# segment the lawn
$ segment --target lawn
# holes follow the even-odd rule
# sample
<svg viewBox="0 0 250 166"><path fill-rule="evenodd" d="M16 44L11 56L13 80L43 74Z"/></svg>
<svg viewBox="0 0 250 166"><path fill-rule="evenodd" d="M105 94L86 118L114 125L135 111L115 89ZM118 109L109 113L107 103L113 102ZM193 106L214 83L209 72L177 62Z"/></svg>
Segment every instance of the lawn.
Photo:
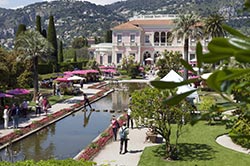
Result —
<svg viewBox="0 0 250 166"><path fill-rule="evenodd" d="M138 166L245 166L249 165L250 161L250 157L249 155L234 151L223 147L217 144L215 140L217 136L221 135L227 132L224 125L216 125L210 126L205 124L207 123L202 121L193 126L188 126L183 129L186 131L181 137L180 140L180 156L179 154L180 159L176 161L169 161L163 160L163 145L155 146L146 148L143 152Z"/></svg>

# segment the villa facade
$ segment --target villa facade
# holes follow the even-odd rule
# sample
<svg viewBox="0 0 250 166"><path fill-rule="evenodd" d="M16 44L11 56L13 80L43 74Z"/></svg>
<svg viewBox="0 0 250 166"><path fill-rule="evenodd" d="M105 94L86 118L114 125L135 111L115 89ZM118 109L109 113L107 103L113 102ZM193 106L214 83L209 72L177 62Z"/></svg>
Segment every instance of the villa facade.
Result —
<svg viewBox="0 0 250 166"><path fill-rule="evenodd" d="M122 59L130 56L134 56L136 62L138 62L143 65L149 63L154 64L159 56L160 57L165 50L170 51L179 51L183 56L184 48L184 40L175 38L173 41L170 40L171 32L174 27L174 22L175 16L171 16L167 16L155 17L156 16L146 17L147 16L142 17L134 18L125 23L121 24L117 26L112 29L112 44L109 45L109 49L106 48L108 52L102 51L104 52L95 52L95 56L96 60L99 64L106 65L116 65L120 64ZM190 39L189 44L189 50L188 61L192 60L196 58L195 53L196 42L194 39ZM201 41L201 42L206 52L208 41ZM102 47L102 44L98 45ZM98 50L97 45L96 50Z"/></svg>

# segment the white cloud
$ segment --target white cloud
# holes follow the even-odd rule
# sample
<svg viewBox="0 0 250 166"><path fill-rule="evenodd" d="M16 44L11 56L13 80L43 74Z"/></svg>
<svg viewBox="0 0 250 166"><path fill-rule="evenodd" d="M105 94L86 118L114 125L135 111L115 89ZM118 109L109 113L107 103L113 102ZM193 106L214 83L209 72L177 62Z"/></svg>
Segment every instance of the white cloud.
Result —
<svg viewBox="0 0 250 166"><path fill-rule="evenodd" d="M8 4L8 0L0 0L0 6L4 6Z"/></svg>

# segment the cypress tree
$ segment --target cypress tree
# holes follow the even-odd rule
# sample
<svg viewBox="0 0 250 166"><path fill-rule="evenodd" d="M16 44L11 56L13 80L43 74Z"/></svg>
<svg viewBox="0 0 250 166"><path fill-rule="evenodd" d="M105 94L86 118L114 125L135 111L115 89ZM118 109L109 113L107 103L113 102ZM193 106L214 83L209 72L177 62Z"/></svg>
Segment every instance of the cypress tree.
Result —
<svg viewBox="0 0 250 166"><path fill-rule="evenodd" d="M41 18L38 14L36 17L36 31L37 31L41 34L42 34L41 23Z"/></svg>
<svg viewBox="0 0 250 166"><path fill-rule="evenodd" d="M47 31L44 29L43 29L41 34L42 34L44 38L47 38Z"/></svg>
<svg viewBox="0 0 250 166"><path fill-rule="evenodd" d="M59 62L63 62L64 61L63 52L63 43L61 40L59 43L58 57Z"/></svg>
<svg viewBox="0 0 250 166"><path fill-rule="evenodd" d="M105 40L105 42L110 43L112 43L112 32L113 31L110 30L106 31Z"/></svg>
<svg viewBox="0 0 250 166"><path fill-rule="evenodd" d="M22 33L27 30L26 27L26 25L24 24L19 24L16 34L16 38L20 33Z"/></svg>
<svg viewBox="0 0 250 166"><path fill-rule="evenodd" d="M56 66L54 66L56 71L58 71L58 59L57 55L58 53L57 38L56 31L54 23L54 19L53 16L50 16L49 19L48 31L47 38L50 43L51 43L54 48L54 50L52 54L51 53L51 58L54 59L54 63L52 63Z"/></svg>
<svg viewBox="0 0 250 166"><path fill-rule="evenodd" d="M76 50L74 50L74 57L73 61L76 62L77 62L77 57Z"/></svg>

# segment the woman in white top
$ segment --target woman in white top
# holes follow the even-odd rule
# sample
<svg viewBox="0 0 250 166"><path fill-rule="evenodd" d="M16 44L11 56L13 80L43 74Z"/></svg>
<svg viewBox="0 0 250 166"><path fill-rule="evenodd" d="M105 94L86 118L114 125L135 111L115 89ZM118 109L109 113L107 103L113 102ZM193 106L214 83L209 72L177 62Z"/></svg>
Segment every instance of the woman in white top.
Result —
<svg viewBox="0 0 250 166"><path fill-rule="evenodd" d="M4 121L4 128L7 129L8 129L9 115L9 106L6 105L4 111L3 115Z"/></svg>

